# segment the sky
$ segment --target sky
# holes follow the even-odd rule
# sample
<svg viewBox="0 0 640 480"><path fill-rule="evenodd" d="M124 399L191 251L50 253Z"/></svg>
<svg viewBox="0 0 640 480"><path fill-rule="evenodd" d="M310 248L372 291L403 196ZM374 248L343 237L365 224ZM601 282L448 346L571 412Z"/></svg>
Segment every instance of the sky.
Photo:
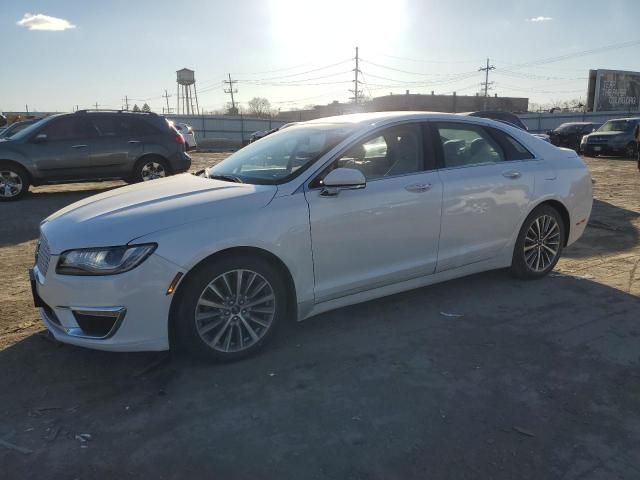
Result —
<svg viewBox="0 0 640 480"><path fill-rule="evenodd" d="M4 45L0 70L0 111L49 111L69 111L76 107L122 108L124 96L140 106L146 102L156 111L162 111L166 88L171 109L176 107L176 70L186 67L194 70L200 107L206 111L223 109L230 98L222 81L230 74L235 81L236 99L243 106L253 97L266 97L274 109L287 110L311 104L325 104L335 100L347 102L353 89L355 46L359 46L361 91L367 96L405 93L453 93L472 95L478 91L485 75L477 70L488 61L496 68L490 72L491 94L529 97L531 102L544 103L561 99L586 99L588 69L599 68L640 71L640 0L528 0L455 0L251 0L217 1L113 0L17 1L1 0L0 25ZM633 44L586 54L591 50L629 42Z"/></svg>

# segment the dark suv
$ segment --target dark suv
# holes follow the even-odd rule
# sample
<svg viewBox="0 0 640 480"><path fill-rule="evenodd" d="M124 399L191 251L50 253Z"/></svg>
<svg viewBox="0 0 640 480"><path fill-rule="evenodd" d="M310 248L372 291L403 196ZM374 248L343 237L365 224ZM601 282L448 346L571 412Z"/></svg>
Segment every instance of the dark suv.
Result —
<svg viewBox="0 0 640 480"><path fill-rule="evenodd" d="M81 111L50 116L26 128L8 139L0 140L0 201L15 200L26 193L30 185L120 179L130 182L146 181L189 170L191 159L185 152L184 138L162 117L153 113L138 113L118 111Z"/></svg>
<svg viewBox="0 0 640 480"><path fill-rule="evenodd" d="M623 155L629 158L634 158L636 154L636 144L634 134L635 127L640 123L640 118L635 117L610 120L605 123L596 131L582 137L580 148L581 152L588 156L609 155Z"/></svg>
<svg viewBox="0 0 640 480"><path fill-rule="evenodd" d="M579 152L581 140L583 136L591 133L601 126L601 124L590 122L569 122L562 124L553 130L549 131L550 142L555 146L569 148Z"/></svg>

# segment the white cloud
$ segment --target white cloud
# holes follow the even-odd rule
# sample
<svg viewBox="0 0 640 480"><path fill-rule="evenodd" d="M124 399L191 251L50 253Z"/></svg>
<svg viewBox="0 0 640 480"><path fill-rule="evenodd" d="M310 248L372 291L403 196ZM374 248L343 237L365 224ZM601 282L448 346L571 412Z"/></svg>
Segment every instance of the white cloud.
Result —
<svg viewBox="0 0 640 480"><path fill-rule="evenodd" d="M554 19L552 17L540 16L536 17L534 17L527 19L527 21L532 22L546 22L551 21Z"/></svg>
<svg viewBox="0 0 640 480"><path fill-rule="evenodd" d="M72 24L67 20L42 14L37 14L25 13L22 19L17 22L18 26L26 27L30 30L59 31L76 28L76 26Z"/></svg>

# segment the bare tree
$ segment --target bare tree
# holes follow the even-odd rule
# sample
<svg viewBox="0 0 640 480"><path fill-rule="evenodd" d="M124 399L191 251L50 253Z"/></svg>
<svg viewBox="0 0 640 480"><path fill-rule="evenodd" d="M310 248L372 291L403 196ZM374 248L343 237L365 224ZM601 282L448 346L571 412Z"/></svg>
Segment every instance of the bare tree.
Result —
<svg viewBox="0 0 640 480"><path fill-rule="evenodd" d="M248 104L249 113L258 117L263 117L271 115L271 105L269 101L265 98L261 97L255 97L249 101Z"/></svg>

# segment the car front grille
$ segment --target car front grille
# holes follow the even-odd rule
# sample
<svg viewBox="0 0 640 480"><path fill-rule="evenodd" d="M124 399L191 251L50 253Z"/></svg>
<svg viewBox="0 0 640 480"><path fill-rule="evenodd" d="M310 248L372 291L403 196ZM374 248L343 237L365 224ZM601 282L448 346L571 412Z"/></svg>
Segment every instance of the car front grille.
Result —
<svg viewBox="0 0 640 480"><path fill-rule="evenodd" d="M44 276L46 275L49 266L50 258L50 249L46 238L43 234L41 236L36 249L36 265L40 273Z"/></svg>

